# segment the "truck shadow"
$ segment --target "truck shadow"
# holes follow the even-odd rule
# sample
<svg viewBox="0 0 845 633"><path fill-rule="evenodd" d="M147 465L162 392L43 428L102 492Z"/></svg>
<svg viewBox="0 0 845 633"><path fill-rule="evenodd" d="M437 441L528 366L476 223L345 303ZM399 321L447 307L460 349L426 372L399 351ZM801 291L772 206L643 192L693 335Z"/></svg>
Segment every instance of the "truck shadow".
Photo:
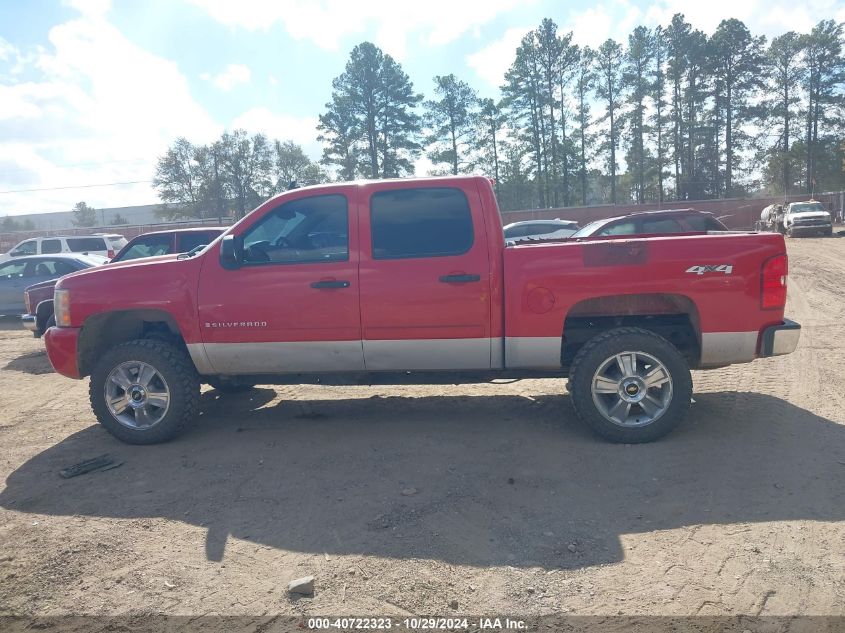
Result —
<svg viewBox="0 0 845 633"><path fill-rule="evenodd" d="M432 559L477 566L503 565L572 568L616 562L624 558L619 535L698 525L801 519L834 521L845 519L845 427L769 395L723 392L698 394L685 424L663 441L646 445L613 445L597 439L577 421L568 399L557 396L445 396L323 400L301 404L287 400L269 407L277 392L263 388L231 399L217 399L214 392L205 392L201 419L177 441L149 448L121 445L96 425L74 434L25 463L8 477L0 505L10 510L58 515L129 518L162 517L206 527L206 558L222 561L229 535L272 547L304 552ZM63 467L107 451L126 461L121 468L64 480L56 474Z"/></svg>

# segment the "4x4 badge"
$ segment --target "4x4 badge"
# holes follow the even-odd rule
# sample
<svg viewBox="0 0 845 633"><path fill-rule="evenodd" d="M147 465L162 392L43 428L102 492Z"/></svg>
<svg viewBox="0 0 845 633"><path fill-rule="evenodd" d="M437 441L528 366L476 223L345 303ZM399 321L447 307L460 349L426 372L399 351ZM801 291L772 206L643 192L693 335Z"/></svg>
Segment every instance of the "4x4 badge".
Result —
<svg viewBox="0 0 845 633"><path fill-rule="evenodd" d="M707 273L722 273L726 275L732 274L733 266L722 264L720 265L693 265L684 272L700 275Z"/></svg>

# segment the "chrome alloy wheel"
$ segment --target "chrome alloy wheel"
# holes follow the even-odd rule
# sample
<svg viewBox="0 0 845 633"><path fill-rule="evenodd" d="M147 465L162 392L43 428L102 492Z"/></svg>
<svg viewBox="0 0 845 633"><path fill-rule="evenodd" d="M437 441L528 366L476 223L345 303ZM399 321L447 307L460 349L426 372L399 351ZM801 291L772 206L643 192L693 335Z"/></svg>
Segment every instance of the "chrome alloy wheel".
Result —
<svg viewBox="0 0 845 633"><path fill-rule="evenodd" d="M109 374L105 383L104 396L111 415L122 425L132 429L141 430L152 428L164 418L170 406L170 390L162 375L152 366L140 361L126 361L116 366Z"/></svg>
<svg viewBox="0 0 845 633"><path fill-rule="evenodd" d="M653 423L663 415L672 401L672 380L668 370L657 358L644 352L626 351L607 358L598 368L593 377L591 384L592 399L601 415L613 424L624 427L641 427Z"/></svg>

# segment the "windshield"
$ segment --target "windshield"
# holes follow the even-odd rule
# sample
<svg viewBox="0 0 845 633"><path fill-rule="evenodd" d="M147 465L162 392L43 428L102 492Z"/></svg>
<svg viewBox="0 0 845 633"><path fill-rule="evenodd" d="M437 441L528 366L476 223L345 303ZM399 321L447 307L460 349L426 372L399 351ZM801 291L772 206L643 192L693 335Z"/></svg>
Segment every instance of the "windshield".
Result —
<svg viewBox="0 0 845 633"><path fill-rule="evenodd" d="M816 212L826 212L826 211L822 204L818 202L810 202L806 203L798 203L790 205L790 213Z"/></svg>

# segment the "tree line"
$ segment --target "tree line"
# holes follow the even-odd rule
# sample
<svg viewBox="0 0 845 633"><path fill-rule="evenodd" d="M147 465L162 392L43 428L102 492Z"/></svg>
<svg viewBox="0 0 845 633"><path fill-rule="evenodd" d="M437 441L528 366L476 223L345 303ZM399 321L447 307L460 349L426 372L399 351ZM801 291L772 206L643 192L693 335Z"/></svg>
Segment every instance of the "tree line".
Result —
<svg viewBox="0 0 845 633"><path fill-rule="evenodd" d="M596 48L580 47L549 18L523 37L501 87L499 99L480 98L469 84L452 74L434 77L429 100L419 93L398 62L369 41L354 47L342 73L333 80L331 99L319 117L318 140L324 145L320 162L311 162L300 146L237 130L204 147L179 138L158 162L154 185L163 201L181 205L173 214L221 217L231 209L238 218L267 197L292 185L361 178L389 178L414 175L416 162L424 154L434 166L433 174L479 173L494 178L501 208L508 209L739 197L757 194L783 195L845 188L845 62L842 24L822 19L808 34L791 31L771 40L753 35L741 20L727 18L709 36L676 14L667 26L634 28L624 43L609 39Z"/></svg>

